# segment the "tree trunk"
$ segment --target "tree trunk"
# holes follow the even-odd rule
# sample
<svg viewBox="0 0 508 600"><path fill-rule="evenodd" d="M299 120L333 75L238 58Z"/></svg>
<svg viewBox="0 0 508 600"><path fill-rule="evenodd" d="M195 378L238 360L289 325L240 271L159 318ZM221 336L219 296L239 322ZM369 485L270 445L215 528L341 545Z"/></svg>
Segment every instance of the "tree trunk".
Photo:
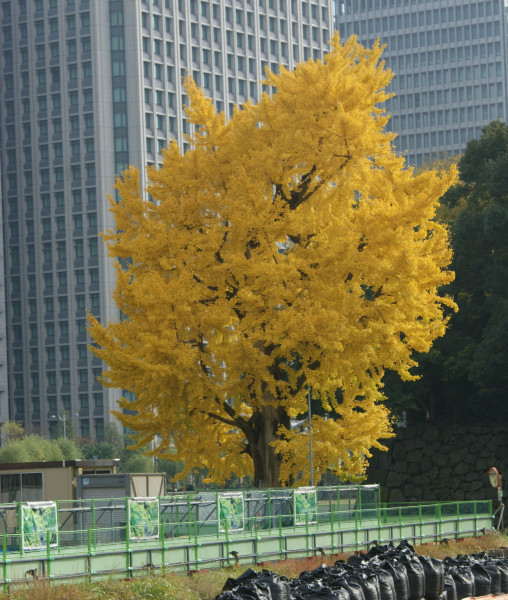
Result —
<svg viewBox="0 0 508 600"><path fill-rule="evenodd" d="M277 439L277 431L280 425L284 425L289 428L290 422L289 417L282 408L271 405L265 405L262 410L254 413L249 421L251 428L251 435L248 436L248 451L253 460L254 466L254 485L258 487L271 488L276 487L280 487L280 478L281 458L270 444Z"/></svg>

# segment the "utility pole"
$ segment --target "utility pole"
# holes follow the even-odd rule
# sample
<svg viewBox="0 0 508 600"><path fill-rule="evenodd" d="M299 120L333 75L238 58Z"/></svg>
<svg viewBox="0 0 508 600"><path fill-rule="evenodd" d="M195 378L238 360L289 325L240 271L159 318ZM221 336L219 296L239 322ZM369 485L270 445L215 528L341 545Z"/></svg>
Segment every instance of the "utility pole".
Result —
<svg viewBox="0 0 508 600"><path fill-rule="evenodd" d="M63 423L63 436L65 440L66 438L66 428L67 414L65 411L60 415L58 415L58 419Z"/></svg>
<svg viewBox="0 0 508 600"><path fill-rule="evenodd" d="M308 390L308 412L309 434L310 456L310 485L314 487L313 468L313 458L312 435L312 426L311 421L312 417L311 406L311 388L309 385Z"/></svg>

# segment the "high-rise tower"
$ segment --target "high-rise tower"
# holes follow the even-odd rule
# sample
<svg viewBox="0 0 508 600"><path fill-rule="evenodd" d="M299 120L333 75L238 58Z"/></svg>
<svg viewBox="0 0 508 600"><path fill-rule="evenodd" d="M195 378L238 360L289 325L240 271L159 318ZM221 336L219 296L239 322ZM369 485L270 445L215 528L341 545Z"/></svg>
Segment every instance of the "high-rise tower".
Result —
<svg viewBox="0 0 508 600"><path fill-rule="evenodd" d="M290 68L310 57L322 57L332 34L332 0L4 0L0 2L1 66L1 189L4 232L9 400L2 390L2 354L0 350L0 418L5 418L8 403L11 420L23 422L27 430L50 436L64 411L79 436L99 438L121 391L104 389L96 380L102 365L88 350L86 308L105 321L119 317L110 297L115 276L98 233L111 225L106 194L113 193L114 176L130 163L140 167L161 162L161 151L173 137L183 144L183 136L188 130L183 107L186 101L182 80L189 73L214 101L217 108L229 114L236 103L259 98L265 65L277 70L279 62Z"/></svg>
<svg viewBox="0 0 508 600"><path fill-rule="evenodd" d="M390 128L399 135L396 142L398 150L407 154L407 163L418 166L444 154L455 155L463 152L468 139L480 137L482 127L496 118L506 122L508 117L507 62L508 53L506 16L508 8L508 0L361 0L336 0L336 26L343 40L354 33L363 45L371 47L378 38L387 46L383 57L395 73L395 77L389 89L397 95L386 103L386 109L392 116Z"/></svg>

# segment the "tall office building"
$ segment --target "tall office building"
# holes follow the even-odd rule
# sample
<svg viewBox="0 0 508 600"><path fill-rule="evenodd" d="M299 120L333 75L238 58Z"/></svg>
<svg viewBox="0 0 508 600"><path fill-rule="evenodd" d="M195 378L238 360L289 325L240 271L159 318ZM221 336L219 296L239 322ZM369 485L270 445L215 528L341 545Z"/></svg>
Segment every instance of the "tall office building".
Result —
<svg viewBox="0 0 508 600"><path fill-rule="evenodd" d="M481 137L481 127L496 119L506 122L508 117L507 62L507 22L508 0L336 0L336 27L343 39L355 33L362 44L371 47L378 37L387 46L383 58L396 75L390 87L396 96L387 103L387 110L392 116L390 128L399 135L396 142L399 151L407 153L408 163L418 166L440 155L461 153L469 139Z"/></svg>
<svg viewBox="0 0 508 600"><path fill-rule="evenodd" d="M279 62L292 69L298 61L322 56L332 33L333 14L332 0L0 0L0 62L2 71L0 97L1 196L5 251L5 281L10 419L23 422L27 430L51 436L62 414L67 414L79 436L99 438L121 391L104 389L96 380L102 364L88 352L86 308L105 322L120 317L110 298L115 276L98 233L111 225L106 195L113 192L114 176L130 163L140 167L161 162L161 151L173 137L181 144L188 129L183 109L186 99L181 79L190 73L220 109L229 114L236 103L259 98L265 64L277 70ZM2 355L0 351L0 418L7 418L7 395L2 388ZM2 309L0 301L0 339Z"/></svg>
<svg viewBox="0 0 508 600"><path fill-rule="evenodd" d="M9 420L8 385L8 371L7 352L6 329L5 283L4 262L4 248L3 239L4 241L1 212L0 210L0 428L3 423ZM0 445L2 440L2 436L0 431ZM0 200L2 191L0 187ZM2 176L0 171L0 181Z"/></svg>

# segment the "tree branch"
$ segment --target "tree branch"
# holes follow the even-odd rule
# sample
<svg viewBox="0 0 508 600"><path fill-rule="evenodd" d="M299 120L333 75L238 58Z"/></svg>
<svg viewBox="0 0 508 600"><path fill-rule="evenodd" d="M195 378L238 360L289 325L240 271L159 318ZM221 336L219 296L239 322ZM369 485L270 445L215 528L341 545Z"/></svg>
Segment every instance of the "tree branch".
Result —
<svg viewBox="0 0 508 600"><path fill-rule="evenodd" d="M222 423L233 426L234 427L238 426L236 422L229 419L227 419L216 414L211 412L207 412L208 416Z"/></svg>
<svg viewBox="0 0 508 600"><path fill-rule="evenodd" d="M222 243L221 243L220 247L214 255L215 259L220 263L224 263L224 260L221 254L221 250L222 250L227 240L229 231L227 230L226 230L223 235Z"/></svg>
<svg viewBox="0 0 508 600"><path fill-rule="evenodd" d="M219 408L225 411L229 417L229 419L226 418L211 412L208 413L210 417L214 418L219 421L239 428L244 434L247 438L252 435L251 426L249 422L244 419L244 418L237 414L233 407L226 402L220 400L219 398L215 397L215 401Z"/></svg>

